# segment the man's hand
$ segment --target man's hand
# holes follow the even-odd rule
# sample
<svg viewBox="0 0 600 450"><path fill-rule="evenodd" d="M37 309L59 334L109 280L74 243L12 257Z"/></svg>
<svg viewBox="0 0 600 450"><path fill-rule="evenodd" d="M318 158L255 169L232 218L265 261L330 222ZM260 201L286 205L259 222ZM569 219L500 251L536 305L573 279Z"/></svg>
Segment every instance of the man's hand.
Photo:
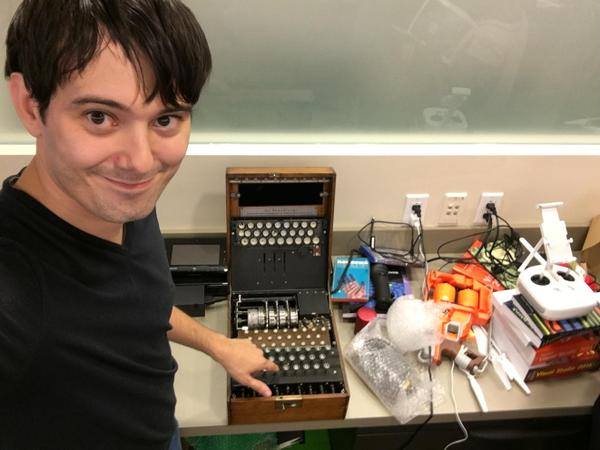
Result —
<svg viewBox="0 0 600 450"><path fill-rule="evenodd" d="M277 365L264 357L263 352L248 339L231 339L202 325L177 308L173 307L170 322L172 329L167 333L170 340L206 353L223 366L232 377L239 382L253 389L263 396L270 396L271 392L267 385L253 377L253 373L265 371L278 371Z"/></svg>
<svg viewBox="0 0 600 450"><path fill-rule="evenodd" d="M221 342L218 349L214 355L214 359L221 364L236 381L251 388L263 396L268 397L272 395L271 391L265 383L255 378L252 374L257 372L268 371L278 371L279 369L275 363L265 358L262 351L248 339L226 339Z"/></svg>

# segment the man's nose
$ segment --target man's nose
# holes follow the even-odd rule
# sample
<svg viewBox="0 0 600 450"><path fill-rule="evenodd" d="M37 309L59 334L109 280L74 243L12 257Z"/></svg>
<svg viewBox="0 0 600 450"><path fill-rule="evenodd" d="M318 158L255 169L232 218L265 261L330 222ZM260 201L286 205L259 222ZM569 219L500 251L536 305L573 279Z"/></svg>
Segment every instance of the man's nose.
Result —
<svg viewBox="0 0 600 450"><path fill-rule="evenodd" d="M139 173L144 174L149 173L153 170L155 163L154 153L152 148L151 135L150 131L146 127L140 126L136 126L127 131L125 138L122 144L122 148L121 167Z"/></svg>

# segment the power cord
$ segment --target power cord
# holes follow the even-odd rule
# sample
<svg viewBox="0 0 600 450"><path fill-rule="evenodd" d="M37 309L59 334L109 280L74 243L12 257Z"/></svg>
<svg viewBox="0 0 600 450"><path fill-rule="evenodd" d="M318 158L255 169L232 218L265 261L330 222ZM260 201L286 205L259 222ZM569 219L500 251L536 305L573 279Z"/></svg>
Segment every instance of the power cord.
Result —
<svg viewBox="0 0 600 450"><path fill-rule="evenodd" d="M368 223L363 226L356 234L356 238L363 244L370 247L385 257L394 258L407 265L415 264L422 262L415 255L415 251L418 241L418 235L415 240L415 228L412 224L404 222L388 221L371 219ZM395 225L409 228L411 232L410 240L411 244L409 249L399 249L392 252L388 249L377 247L374 244L374 231L375 225ZM369 241L365 240L362 235L367 228L369 228Z"/></svg>
<svg viewBox="0 0 600 450"><path fill-rule="evenodd" d="M410 445L418 434L427 424L432 419L433 415L433 389L430 392L430 406L429 410L430 410L429 414L425 421L420 424L409 438L398 450L406 450ZM429 363L428 368L428 374L431 387L433 382L432 377L431 366ZM428 347L429 355L429 360L431 360L431 347L432 346Z"/></svg>
<svg viewBox="0 0 600 450"><path fill-rule="evenodd" d="M421 293L425 293L426 288L426 284L428 269L428 262L426 256L424 240L424 233L422 221L421 206L422 205L416 204L412 206L413 227L417 229L418 233L417 239L414 241L419 243L419 249L420 255L424 264L424 273L422 286Z"/></svg>
<svg viewBox="0 0 600 450"><path fill-rule="evenodd" d="M368 223L363 226L354 236L359 242L372 248L383 256L393 258L407 265L422 263L427 267L427 263L423 250L422 253L422 260L415 255L415 249L420 241L422 242L422 232L415 239L415 227L409 223L403 222L388 221L371 219ZM410 240L411 244L410 248L406 250L402 249L396 250L392 253L387 249L378 248L374 246L374 229L376 224L393 225L397 225L410 228L411 233ZM360 252L356 249L352 249L348 259L340 277L337 286L330 292L333 294L339 291L343 283L342 282L348 271L351 263L354 256L360 256ZM362 235L367 228L369 228L369 242L364 239Z"/></svg>
<svg viewBox="0 0 600 450"><path fill-rule="evenodd" d="M483 265L491 274L502 282L507 278L516 278L518 274L517 269L523 253L522 247L518 243L519 235L505 219L498 215L495 204L491 202L486 205L486 212L483 216L487 226L485 231L470 234L444 242L437 248L437 256L428 260L429 262L441 260L447 264L452 263L460 263L471 264L476 261ZM449 244L478 236L482 243L475 252L469 249L470 258L442 256L441 250ZM502 230L508 231L501 235Z"/></svg>
<svg viewBox="0 0 600 450"><path fill-rule="evenodd" d="M459 416L454 389L454 375L455 363L453 359L450 376L451 384L451 396L454 408L456 419L464 435L464 437L458 440L452 442L445 446L443 450L446 450L455 445L463 442L467 441L469 436L467 431Z"/></svg>

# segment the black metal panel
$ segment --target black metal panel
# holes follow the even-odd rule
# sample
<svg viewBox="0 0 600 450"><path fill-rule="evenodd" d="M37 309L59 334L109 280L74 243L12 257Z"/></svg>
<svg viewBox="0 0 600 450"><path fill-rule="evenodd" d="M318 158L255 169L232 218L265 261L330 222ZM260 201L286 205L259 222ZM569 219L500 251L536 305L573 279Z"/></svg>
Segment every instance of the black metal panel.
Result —
<svg viewBox="0 0 600 450"><path fill-rule="evenodd" d="M243 247L235 246L231 251L232 267L236 268L231 274L232 292L245 291L259 291L263 292L320 287L326 286L327 266L325 252L315 256L310 247L283 247L279 248L259 247Z"/></svg>

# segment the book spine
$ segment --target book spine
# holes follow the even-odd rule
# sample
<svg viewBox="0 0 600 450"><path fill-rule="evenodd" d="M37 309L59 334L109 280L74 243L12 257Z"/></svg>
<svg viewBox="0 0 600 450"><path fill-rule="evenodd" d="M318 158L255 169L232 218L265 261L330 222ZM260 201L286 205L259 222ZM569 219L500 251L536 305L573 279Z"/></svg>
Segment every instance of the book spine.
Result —
<svg viewBox="0 0 600 450"><path fill-rule="evenodd" d="M537 333L540 337L547 336L552 334L549 329L545 325L543 320L523 296L519 295L514 297L516 307L521 309L527 320L531 322L533 327L540 331L541 335Z"/></svg>
<svg viewBox="0 0 600 450"><path fill-rule="evenodd" d="M525 381L529 382L542 379L558 378L573 375L584 372L597 370L600 366L600 359L598 358L593 360L576 363L570 363L546 366L538 368L530 369L525 377Z"/></svg>
<svg viewBox="0 0 600 450"><path fill-rule="evenodd" d="M529 321L524 313L516 306L514 301L509 301L504 304L509 310L511 314L517 317L523 331L528 330L530 331L529 335L534 336L538 342L535 346L538 346L540 340L543 335L540 330L536 327Z"/></svg>

